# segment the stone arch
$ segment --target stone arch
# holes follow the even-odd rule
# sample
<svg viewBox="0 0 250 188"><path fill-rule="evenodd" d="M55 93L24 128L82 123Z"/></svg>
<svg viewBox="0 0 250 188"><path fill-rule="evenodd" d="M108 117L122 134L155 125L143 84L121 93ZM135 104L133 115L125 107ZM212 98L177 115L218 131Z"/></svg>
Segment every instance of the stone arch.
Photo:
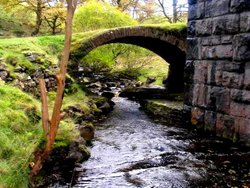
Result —
<svg viewBox="0 0 250 188"><path fill-rule="evenodd" d="M167 87L170 92L178 92L183 91L183 83L184 69L186 58L186 29L179 31L169 29L165 29L158 27L151 27L139 26L135 27L125 27L108 30L77 45L78 47L73 50L70 57L78 59L84 57L88 53L94 49L98 47L106 44L117 43L123 43L135 45L148 49L157 54L170 64L169 75L166 84Z"/></svg>

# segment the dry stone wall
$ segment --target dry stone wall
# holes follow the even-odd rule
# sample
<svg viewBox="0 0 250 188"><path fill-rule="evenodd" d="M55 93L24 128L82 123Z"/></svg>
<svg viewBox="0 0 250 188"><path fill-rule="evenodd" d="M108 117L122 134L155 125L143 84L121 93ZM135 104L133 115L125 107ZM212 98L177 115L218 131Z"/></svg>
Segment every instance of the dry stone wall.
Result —
<svg viewBox="0 0 250 188"><path fill-rule="evenodd" d="M193 124L215 132L217 135L245 143L250 144L250 0L189 0L189 6L187 50L187 59L185 69L185 88L186 92L185 101L185 109L190 112L192 125Z"/></svg>

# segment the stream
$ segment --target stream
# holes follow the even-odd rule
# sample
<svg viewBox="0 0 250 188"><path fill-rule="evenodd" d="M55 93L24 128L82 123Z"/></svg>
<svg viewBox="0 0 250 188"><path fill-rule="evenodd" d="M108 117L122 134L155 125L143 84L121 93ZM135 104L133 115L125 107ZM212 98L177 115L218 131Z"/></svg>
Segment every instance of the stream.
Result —
<svg viewBox="0 0 250 188"><path fill-rule="evenodd" d="M250 187L250 154L249 150L231 145L231 144L212 136L199 135L196 130L190 130L184 127L171 127L160 123L156 123L147 116L143 111L139 110L139 104L120 97L112 99L116 104L114 110L109 114L107 119L96 127L95 139L91 148L91 156L89 160L84 162L81 166L76 169L78 176L76 184L70 187L81 188L125 188L129 187L162 188L208 187L241 187L245 188Z"/></svg>

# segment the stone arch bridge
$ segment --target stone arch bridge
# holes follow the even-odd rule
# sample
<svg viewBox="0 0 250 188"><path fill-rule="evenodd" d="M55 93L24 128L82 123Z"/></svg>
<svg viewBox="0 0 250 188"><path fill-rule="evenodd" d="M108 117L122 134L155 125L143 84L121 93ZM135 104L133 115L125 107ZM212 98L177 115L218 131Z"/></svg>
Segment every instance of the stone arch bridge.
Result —
<svg viewBox="0 0 250 188"><path fill-rule="evenodd" d="M74 46L71 56L77 58L82 57L87 53L97 47L105 44L116 43L124 43L137 45L148 49L154 52L167 61L170 65L170 72L167 84L169 90L174 92L182 90L185 82L185 89L184 108L188 118L192 124L207 130L213 131L219 136L227 138L250 145L250 20L250 0L207 0L205 1L189 0L188 28L180 30L166 29L159 27L134 27L118 28L99 33L88 40L82 41Z"/></svg>
<svg viewBox="0 0 250 188"><path fill-rule="evenodd" d="M73 44L73 48L71 54L71 59L79 59L83 57L88 53L98 47L104 45L114 43L123 43L135 45L145 48L152 51L160 56L170 64L169 74L168 79L166 84L169 91L176 92L183 91L183 82L184 69L186 58L186 28L185 26L180 29L174 29L166 28L151 26L137 26L133 27L126 27L116 28L96 33L87 40L83 37L81 40L77 35L78 41Z"/></svg>

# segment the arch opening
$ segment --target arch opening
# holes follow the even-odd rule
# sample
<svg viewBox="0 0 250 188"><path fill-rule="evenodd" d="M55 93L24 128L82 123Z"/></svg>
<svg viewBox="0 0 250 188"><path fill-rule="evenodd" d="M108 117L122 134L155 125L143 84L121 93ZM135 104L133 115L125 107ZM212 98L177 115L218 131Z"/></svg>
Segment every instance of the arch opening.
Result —
<svg viewBox="0 0 250 188"><path fill-rule="evenodd" d="M155 53L161 57L168 63L169 63L169 70L168 77L165 84L166 87L169 92L183 92L184 88L184 69L186 58L186 54L180 49L176 46L173 45L169 43L155 38L143 37L136 37L132 36L134 37L126 37L108 41L106 44L119 43L131 44L145 48Z"/></svg>
<svg viewBox="0 0 250 188"><path fill-rule="evenodd" d="M93 38L86 42L86 41L73 53L73 57L80 59L97 47L102 46L106 44L119 43L130 44L145 48L155 53L164 59L169 65L169 70L168 77L165 83L166 87L169 93L183 92L184 88L184 69L186 58L185 48L186 44L186 37L179 34L168 32L163 30L159 30L159 28L140 28L137 27L133 28L120 28L108 31Z"/></svg>

